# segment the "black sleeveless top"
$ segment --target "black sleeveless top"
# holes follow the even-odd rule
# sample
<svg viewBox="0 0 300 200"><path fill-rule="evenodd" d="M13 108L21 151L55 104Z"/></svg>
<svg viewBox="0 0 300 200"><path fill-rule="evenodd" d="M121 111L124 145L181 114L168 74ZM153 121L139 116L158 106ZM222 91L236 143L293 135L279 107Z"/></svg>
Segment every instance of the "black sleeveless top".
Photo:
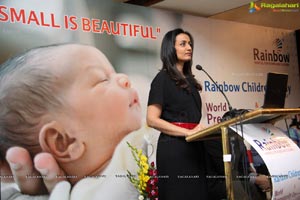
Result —
<svg viewBox="0 0 300 200"><path fill-rule="evenodd" d="M184 89L176 86L175 81L171 79L169 75L165 71L161 70L152 81L148 101L148 105L158 104L162 106L162 111L161 118L167 121L172 122L200 123L201 115L202 104L199 92L195 86L191 84L191 82L188 77L187 79L191 88L191 93Z"/></svg>

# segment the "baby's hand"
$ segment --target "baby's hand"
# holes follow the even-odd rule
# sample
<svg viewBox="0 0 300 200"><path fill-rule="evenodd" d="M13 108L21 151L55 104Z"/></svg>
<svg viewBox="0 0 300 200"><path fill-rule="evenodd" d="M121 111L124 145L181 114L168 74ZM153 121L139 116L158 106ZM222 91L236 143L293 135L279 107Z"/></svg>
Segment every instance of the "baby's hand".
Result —
<svg viewBox="0 0 300 200"><path fill-rule="evenodd" d="M60 178L59 180L56 175L62 175L58 177L63 177L64 174L53 157L53 156L48 153L41 153L37 155L34 159L34 163L33 163L29 153L24 148L18 147L12 147L7 151L6 158L9 164L14 180L17 184L23 194L34 195L46 194L52 190L56 184L64 179Z"/></svg>

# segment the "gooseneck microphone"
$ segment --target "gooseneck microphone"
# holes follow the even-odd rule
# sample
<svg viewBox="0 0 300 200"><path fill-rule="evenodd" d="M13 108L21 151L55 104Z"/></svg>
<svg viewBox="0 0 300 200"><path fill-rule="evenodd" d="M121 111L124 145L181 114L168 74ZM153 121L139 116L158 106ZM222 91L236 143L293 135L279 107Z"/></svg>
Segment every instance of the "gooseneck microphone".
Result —
<svg viewBox="0 0 300 200"><path fill-rule="evenodd" d="M197 64L199 65L196 65L196 69L197 69L204 72L216 86L217 88L222 94L226 100L227 103L229 108L229 111L224 114L221 121L225 121L248 112L250 112L246 109L233 109L227 97L223 91L216 83L210 75L203 69L201 65Z"/></svg>
<svg viewBox="0 0 300 200"><path fill-rule="evenodd" d="M198 71L203 71L210 79L216 86L221 93L222 93L225 98L229 108L230 113L232 110L233 110L231 105L227 97L223 91L217 84L209 74L204 70L202 66L198 64L197 66L196 64L196 69L200 70Z"/></svg>

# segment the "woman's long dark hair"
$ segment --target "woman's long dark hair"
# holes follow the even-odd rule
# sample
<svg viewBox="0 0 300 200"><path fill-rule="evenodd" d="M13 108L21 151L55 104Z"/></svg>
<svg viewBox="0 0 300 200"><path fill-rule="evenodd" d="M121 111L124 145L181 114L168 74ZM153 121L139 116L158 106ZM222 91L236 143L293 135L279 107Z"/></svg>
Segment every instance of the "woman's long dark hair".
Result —
<svg viewBox="0 0 300 200"><path fill-rule="evenodd" d="M192 35L188 32L179 28L170 31L166 33L162 41L161 48L161 54L160 54L163 65L161 69L165 71L170 75L171 79L175 81L177 86L187 90L187 91L191 92L191 89L186 79L181 75L176 66L176 64L178 60L175 47L176 36L182 33L188 35L191 41L191 45L192 49L194 49L194 45L193 47L194 41ZM191 70L192 62L192 58L191 60L184 63L183 70L183 74L190 79L193 85L200 91L202 90L202 87L194 77Z"/></svg>

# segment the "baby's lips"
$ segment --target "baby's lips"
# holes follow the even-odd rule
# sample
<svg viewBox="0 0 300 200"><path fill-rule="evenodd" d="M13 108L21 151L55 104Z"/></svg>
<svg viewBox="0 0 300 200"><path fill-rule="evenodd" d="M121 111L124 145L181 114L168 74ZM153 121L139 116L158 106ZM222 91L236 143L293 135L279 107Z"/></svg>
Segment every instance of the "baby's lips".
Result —
<svg viewBox="0 0 300 200"><path fill-rule="evenodd" d="M139 99L138 95L136 91L133 91L132 99L130 105L130 107L134 105L135 104L139 104Z"/></svg>

